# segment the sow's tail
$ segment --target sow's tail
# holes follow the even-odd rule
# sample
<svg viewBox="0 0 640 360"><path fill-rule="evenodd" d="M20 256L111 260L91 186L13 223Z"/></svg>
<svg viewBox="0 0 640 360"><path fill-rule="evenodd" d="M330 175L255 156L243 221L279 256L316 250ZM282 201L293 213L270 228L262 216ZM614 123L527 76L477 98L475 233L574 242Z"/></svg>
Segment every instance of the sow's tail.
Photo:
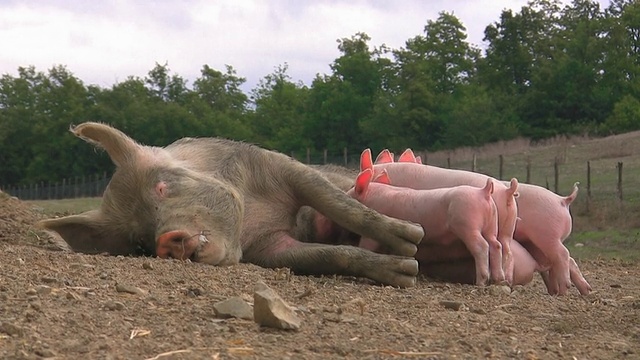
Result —
<svg viewBox="0 0 640 360"><path fill-rule="evenodd" d="M573 190L571 194L564 198L563 197L563 202L567 208L576 198L578 193L579 187L578 189L579 182L575 182L573 186Z"/></svg>

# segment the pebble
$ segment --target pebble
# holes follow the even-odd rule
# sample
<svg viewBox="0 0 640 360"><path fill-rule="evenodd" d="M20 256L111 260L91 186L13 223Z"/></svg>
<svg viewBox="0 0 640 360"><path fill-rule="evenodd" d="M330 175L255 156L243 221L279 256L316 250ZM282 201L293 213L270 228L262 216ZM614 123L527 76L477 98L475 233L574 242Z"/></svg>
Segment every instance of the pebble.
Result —
<svg viewBox="0 0 640 360"><path fill-rule="evenodd" d="M117 292L121 292L128 293L136 295L145 295L146 291L143 290L134 286L125 284L121 284L117 283L115 287Z"/></svg>
<svg viewBox="0 0 640 360"><path fill-rule="evenodd" d="M142 265L142 268L148 270L153 270L153 268L152 264L148 261L144 261Z"/></svg>
<svg viewBox="0 0 640 360"><path fill-rule="evenodd" d="M507 285L491 285L488 289L490 294L496 296L502 294L510 295L511 293L511 288Z"/></svg>
<svg viewBox="0 0 640 360"><path fill-rule="evenodd" d="M447 309L458 311L462 310L465 306L466 305L462 302L454 301L444 300L439 302L439 304L444 306Z"/></svg>
<svg viewBox="0 0 640 360"><path fill-rule="evenodd" d="M33 288L31 288L27 290L26 293L27 296L32 296L37 294L37 290Z"/></svg>
<svg viewBox="0 0 640 360"><path fill-rule="evenodd" d="M41 278L41 281L48 284L55 283L58 281L56 278L44 276L44 277Z"/></svg>
<svg viewBox="0 0 640 360"><path fill-rule="evenodd" d="M94 266L89 264L83 263L73 263L68 266L72 269L79 269L83 268L88 269L93 269L94 267Z"/></svg>
<svg viewBox="0 0 640 360"><path fill-rule="evenodd" d="M125 305L123 303L114 301L107 301L104 305L105 309L112 311L121 310L125 309Z"/></svg>

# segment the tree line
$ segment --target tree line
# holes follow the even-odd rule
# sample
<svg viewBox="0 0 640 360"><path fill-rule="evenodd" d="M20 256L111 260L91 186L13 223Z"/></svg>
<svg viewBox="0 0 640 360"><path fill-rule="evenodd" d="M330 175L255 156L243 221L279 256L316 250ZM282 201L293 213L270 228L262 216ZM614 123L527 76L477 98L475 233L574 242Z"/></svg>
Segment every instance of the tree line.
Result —
<svg viewBox="0 0 640 360"><path fill-rule="evenodd" d="M68 135L69 125L89 120L110 123L144 144L163 146L184 136L220 136L254 143L283 152L322 154L326 148L331 156L340 156L345 149L354 154L369 146L375 151L386 147L398 152L407 147L431 151L525 137L537 140L561 134L587 134L598 136L640 129L640 3L634 0L613 0L603 9L596 0L575 0L564 8L558 0L533 0L518 11L503 10L498 20L485 27L483 50L468 42L465 27L455 15L442 11L436 20L428 20L421 33L407 40L401 49L370 45L370 36L362 32L337 41L340 55L330 66L330 74L318 74L308 86L289 77L287 64L278 65L272 73L267 75L247 94L240 89L246 81L229 65L220 71L205 64L192 84L163 64L156 64L144 78L132 76L107 88L85 84L62 64L43 72L31 66L19 67L17 76L5 74L0 79L0 184L24 184L113 171L113 166L105 154L97 155L91 146Z"/></svg>

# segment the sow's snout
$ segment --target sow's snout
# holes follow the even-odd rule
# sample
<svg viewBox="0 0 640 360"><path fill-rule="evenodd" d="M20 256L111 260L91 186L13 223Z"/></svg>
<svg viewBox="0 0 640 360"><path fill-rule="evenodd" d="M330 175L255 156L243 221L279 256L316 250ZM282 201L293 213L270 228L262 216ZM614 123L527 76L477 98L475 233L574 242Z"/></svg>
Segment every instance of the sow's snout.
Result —
<svg viewBox="0 0 640 360"><path fill-rule="evenodd" d="M169 257L181 260L189 259L195 255L196 251L200 245L209 242L203 232L192 234L185 230L173 230L160 235L156 241L156 255L161 258L169 258Z"/></svg>
<svg viewBox="0 0 640 360"><path fill-rule="evenodd" d="M241 243L239 237L242 211L239 202L232 198L226 198L234 201L223 201L225 196L217 196L214 201L204 201L199 205L194 204L194 200L186 203L179 199L166 199L160 206L158 210L158 224L155 237L156 256L163 258L173 258L183 260L190 259L191 261L204 263L212 265L230 265L239 263L242 253Z"/></svg>

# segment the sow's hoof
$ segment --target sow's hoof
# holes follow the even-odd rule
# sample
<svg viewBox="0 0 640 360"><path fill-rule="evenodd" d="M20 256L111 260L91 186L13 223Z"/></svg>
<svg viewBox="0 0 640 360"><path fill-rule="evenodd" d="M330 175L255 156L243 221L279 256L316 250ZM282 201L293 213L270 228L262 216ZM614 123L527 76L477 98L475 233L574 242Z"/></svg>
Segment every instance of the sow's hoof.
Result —
<svg viewBox="0 0 640 360"><path fill-rule="evenodd" d="M371 253L371 259L366 260L355 265L361 268L359 272L364 276L380 283L387 285L395 286L403 288L416 286L416 277L419 271L418 262L413 258L391 255L386 255Z"/></svg>

